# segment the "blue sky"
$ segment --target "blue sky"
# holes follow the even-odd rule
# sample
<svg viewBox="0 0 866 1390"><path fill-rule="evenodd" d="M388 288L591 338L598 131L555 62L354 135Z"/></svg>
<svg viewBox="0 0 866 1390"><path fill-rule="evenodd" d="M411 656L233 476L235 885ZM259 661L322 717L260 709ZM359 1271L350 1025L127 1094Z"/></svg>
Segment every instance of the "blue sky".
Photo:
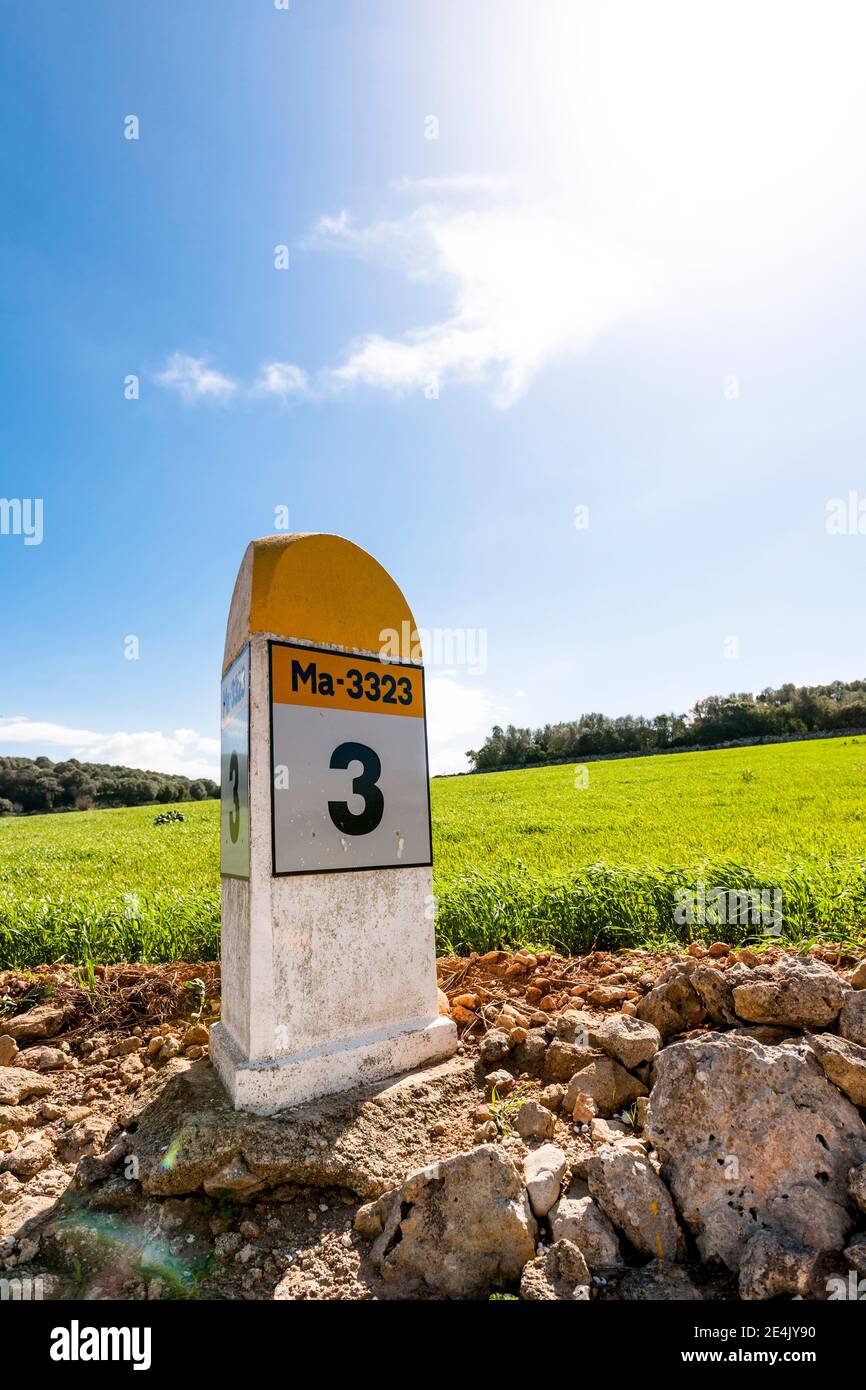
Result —
<svg viewBox="0 0 866 1390"><path fill-rule="evenodd" d="M612 714L683 710L708 693L862 676L862 611L866 489L863 455L866 361L866 186L862 159L866 102L859 66L866 20L855 4L713 6L388 0L177 0L70 5L12 0L3 7L0 85L3 178L0 498L42 501L42 543L0 533L3 660L0 752L90 757L199 774L217 770L218 694L224 624L234 576L248 540L274 531L276 508L288 507L292 529L339 532L372 551L403 586L421 627L485 633L485 660L434 662L429 677L433 769L456 770L493 722L544 723L596 708ZM833 535L827 507L854 492L855 526ZM127 376L139 377L139 399L124 398ZM275 268L275 247L288 247L289 269ZM138 140L124 138L127 116L138 116Z"/></svg>

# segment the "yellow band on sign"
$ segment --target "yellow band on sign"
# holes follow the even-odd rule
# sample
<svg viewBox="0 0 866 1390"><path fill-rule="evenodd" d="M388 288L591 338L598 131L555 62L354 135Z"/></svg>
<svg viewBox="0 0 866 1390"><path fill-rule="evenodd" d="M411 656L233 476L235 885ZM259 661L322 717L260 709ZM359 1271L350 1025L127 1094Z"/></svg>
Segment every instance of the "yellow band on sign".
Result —
<svg viewBox="0 0 866 1390"><path fill-rule="evenodd" d="M294 705L420 718L424 717L424 696L423 673L420 667L275 642L271 644L271 688L273 704Z"/></svg>

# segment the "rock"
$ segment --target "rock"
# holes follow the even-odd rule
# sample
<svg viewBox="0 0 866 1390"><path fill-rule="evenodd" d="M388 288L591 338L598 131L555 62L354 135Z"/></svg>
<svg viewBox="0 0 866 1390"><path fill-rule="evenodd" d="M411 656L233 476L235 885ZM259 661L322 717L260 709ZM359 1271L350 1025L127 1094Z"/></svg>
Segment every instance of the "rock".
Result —
<svg viewBox="0 0 866 1390"><path fill-rule="evenodd" d="M784 956L775 965L755 968L746 982L734 985L732 993L737 1016L748 1022L766 1023L805 1028L827 1027L837 1019L850 988L834 971L824 964L811 958Z"/></svg>
<svg viewBox="0 0 866 1390"><path fill-rule="evenodd" d="M546 1049L543 1072L545 1080L549 1082L567 1082L578 1071L600 1054L596 1049L582 1047L555 1038Z"/></svg>
<svg viewBox="0 0 866 1390"><path fill-rule="evenodd" d="M590 1195L584 1184L572 1184L568 1194L555 1204L550 1213L550 1228L554 1240L567 1239L580 1249L590 1269L596 1272L622 1267L623 1261L619 1240L613 1226L597 1203Z"/></svg>
<svg viewBox="0 0 866 1390"><path fill-rule="evenodd" d="M553 1020L555 1038L561 1041L573 1044L577 1042L580 1047L590 1046L585 1016L581 1012L574 1010L565 1010Z"/></svg>
<svg viewBox="0 0 866 1390"><path fill-rule="evenodd" d="M566 1157L563 1151L554 1145L547 1143L528 1154L524 1162L524 1176L532 1210L535 1216L539 1218L545 1217L560 1195L560 1185L566 1165Z"/></svg>
<svg viewBox="0 0 866 1390"><path fill-rule="evenodd" d="M808 1035L808 1043L813 1049L827 1077L858 1107L866 1107L866 1048L830 1033Z"/></svg>
<svg viewBox="0 0 866 1390"><path fill-rule="evenodd" d="M756 1231L749 1239L741 1258L739 1272L739 1296L745 1300L766 1300L786 1295L803 1297L808 1296L822 1252L807 1249L770 1231Z"/></svg>
<svg viewBox="0 0 866 1390"><path fill-rule="evenodd" d="M479 1047L479 1055L482 1062L486 1065L492 1065L506 1057L510 1051L512 1045L508 1033L498 1029L490 1029L481 1040Z"/></svg>
<svg viewBox="0 0 866 1390"><path fill-rule="evenodd" d="M727 972L707 965L699 965L691 974L690 979L694 989L712 1021L719 1024L736 1025L738 1021L734 1007L731 984Z"/></svg>
<svg viewBox="0 0 866 1390"><path fill-rule="evenodd" d="M841 1036L851 1042L866 1047L866 989L862 986L846 995L839 1017L838 1028Z"/></svg>
<svg viewBox="0 0 866 1390"><path fill-rule="evenodd" d="M544 1067L547 1048L547 1042L543 1031L539 1029L534 1029L529 1032L525 1041L516 1045L513 1050L512 1061L519 1072L525 1072L531 1075L541 1075Z"/></svg>
<svg viewBox="0 0 866 1390"><path fill-rule="evenodd" d="M18 1043L53 1037L60 1031L68 1015L68 1009L64 1006L41 1004L33 1007L23 1013L4 1019L3 1024L4 1035L11 1037Z"/></svg>
<svg viewBox="0 0 866 1390"><path fill-rule="evenodd" d="M181 1042L181 1046L185 1050L191 1046L206 1046L209 1042L209 1029L206 1025L199 1023L188 1028L184 1033Z"/></svg>
<svg viewBox="0 0 866 1390"><path fill-rule="evenodd" d="M0 1067L9 1067L14 1065L18 1052L18 1045L15 1039L7 1034L0 1036Z"/></svg>
<svg viewBox="0 0 866 1390"><path fill-rule="evenodd" d="M700 1300L703 1296L692 1280L687 1270L666 1260L656 1259L641 1268L629 1270L617 1285L617 1297L624 1301L669 1301Z"/></svg>
<svg viewBox="0 0 866 1390"><path fill-rule="evenodd" d="M695 1235L702 1257L737 1271L746 1240L762 1226L810 1249L840 1250L851 1224L846 1212L846 1178L851 1166L866 1159L866 1129L856 1109L824 1076L813 1053L804 1044L767 1047L748 1037L716 1033L675 1043L660 1052L655 1063L656 1082L650 1098L646 1133L662 1159L663 1171L683 1219Z"/></svg>
<svg viewBox="0 0 866 1390"><path fill-rule="evenodd" d="M53 1089L53 1082L35 1072L18 1067L10 1068L0 1068L0 1105L15 1105L30 1097L48 1095Z"/></svg>
<svg viewBox="0 0 866 1390"><path fill-rule="evenodd" d="M594 1035L606 1053L628 1070L654 1058L661 1045L661 1036L654 1024L622 1014L608 1016L595 1030Z"/></svg>
<svg viewBox="0 0 866 1390"><path fill-rule="evenodd" d="M845 1258L850 1267L862 1275L866 1275L866 1233L855 1236L843 1252ZM2 1192L0 1192L0 1201L2 1201Z"/></svg>
<svg viewBox="0 0 866 1390"><path fill-rule="evenodd" d="M859 963L852 975L850 983L854 989L862 989L866 988L866 956Z"/></svg>
<svg viewBox="0 0 866 1390"><path fill-rule="evenodd" d="M53 1156L51 1146L37 1137L21 1144L13 1151L0 1159L0 1171L12 1173L17 1179L26 1180L31 1178L51 1163Z"/></svg>
<svg viewBox="0 0 866 1390"><path fill-rule="evenodd" d="M563 1102L563 1109L573 1112L578 1096L582 1092L596 1102L599 1114L610 1115L635 1101L638 1097L648 1095L647 1087L610 1057L601 1056L573 1076L569 1084Z"/></svg>
<svg viewBox="0 0 866 1390"><path fill-rule="evenodd" d="M583 1124L590 1123L598 1114L598 1106L595 1100L584 1092L580 1090L575 1098L571 1112L572 1118L576 1124ZM566 1104L563 1100L563 1110Z"/></svg>
<svg viewBox="0 0 866 1390"><path fill-rule="evenodd" d="M623 1232L637 1250L649 1256L672 1261L682 1260L685 1255L685 1240L669 1193L647 1158L626 1151L621 1144L608 1144L596 1151L588 1162L587 1180L590 1193L617 1229Z"/></svg>
<svg viewBox="0 0 866 1390"><path fill-rule="evenodd" d="M677 972L667 977L667 971L660 983L647 993L638 1006L637 1015L639 1019L654 1025L664 1040L678 1033L698 1026L707 1017L704 1005L685 972Z"/></svg>
<svg viewBox="0 0 866 1390"><path fill-rule="evenodd" d="M495 1089L498 1095L504 1096L514 1089L515 1085L514 1077L506 1069L500 1069L485 1075L485 1086L490 1094Z"/></svg>
<svg viewBox="0 0 866 1390"><path fill-rule="evenodd" d="M298 1106L268 1118L233 1109L209 1062L172 1061L136 1093L136 1130L130 1137L144 1196L179 1196L202 1190L246 1194L287 1184L318 1187L344 1187L366 1200L390 1189L430 1158L429 1126L447 1114L470 1110L478 1090L474 1060L457 1057L433 1067ZM12 1075L36 1076L13 1070Z"/></svg>
<svg viewBox="0 0 866 1390"><path fill-rule="evenodd" d="M18 1066L32 1070L41 1071L63 1070L71 1066L71 1059L68 1054L60 1049L47 1046L39 1046L26 1049L18 1055Z"/></svg>
<svg viewBox="0 0 866 1390"><path fill-rule="evenodd" d="M565 1087L557 1083L553 1083L544 1087L540 1093L539 1098L540 1103L552 1111L556 1111L560 1108L565 1092Z"/></svg>
<svg viewBox="0 0 866 1390"><path fill-rule="evenodd" d="M513 1127L523 1139L535 1138L547 1139L553 1137L556 1122L554 1114L545 1107L533 1100L528 1100L517 1109L513 1122Z"/></svg>
<svg viewBox="0 0 866 1390"><path fill-rule="evenodd" d="M584 1301L590 1298L590 1278L586 1263L579 1249L566 1239L561 1239L546 1249L524 1267L520 1285L520 1298L529 1301L551 1300L564 1301Z"/></svg>
<svg viewBox="0 0 866 1390"><path fill-rule="evenodd" d="M413 1173L398 1188L378 1199L376 1216L365 1218L366 1229L381 1221L381 1230L369 1255L374 1268L404 1293L434 1291L455 1299L478 1298L517 1279L524 1267L534 1256L537 1229L525 1187L512 1163L493 1146L485 1145Z"/></svg>
<svg viewBox="0 0 866 1390"><path fill-rule="evenodd" d="M447 995L441 988L437 988L437 994L438 1012L439 1016L450 1016L451 1010Z"/></svg>
<svg viewBox="0 0 866 1390"><path fill-rule="evenodd" d="M847 1188L848 1193L855 1204L862 1212L866 1213L866 1163L859 1166L851 1168L848 1175Z"/></svg>
<svg viewBox="0 0 866 1390"><path fill-rule="evenodd" d="M19 1135L15 1129L10 1128L5 1130L0 1131L0 1153L10 1152L19 1146Z"/></svg>
<svg viewBox="0 0 866 1390"><path fill-rule="evenodd" d="M592 1120L590 1124L590 1137L594 1148L606 1143L617 1142L626 1137L633 1137L633 1129L621 1121L614 1119L597 1118Z"/></svg>
<svg viewBox="0 0 866 1390"><path fill-rule="evenodd" d="M9 1172L0 1173L0 1204L5 1205L16 1200L20 1192L21 1184L19 1179Z"/></svg>

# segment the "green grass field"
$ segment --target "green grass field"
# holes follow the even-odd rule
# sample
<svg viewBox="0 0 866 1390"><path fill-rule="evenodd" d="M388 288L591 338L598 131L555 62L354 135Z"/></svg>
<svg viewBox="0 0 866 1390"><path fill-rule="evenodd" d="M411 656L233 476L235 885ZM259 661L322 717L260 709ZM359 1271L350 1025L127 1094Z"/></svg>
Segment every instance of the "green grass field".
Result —
<svg viewBox="0 0 866 1390"><path fill-rule="evenodd" d="M730 940L767 939L762 925L747 920L676 923L677 889L779 890L783 907L783 938L803 942L818 938L866 945L866 741L839 739L587 764L585 787L573 765L434 781L432 790L438 942L441 951L484 949L503 944L544 944L564 951L722 937ZM154 807L0 820L0 967L27 966L58 959L104 963L121 960L215 959L219 945L218 806L213 802L184 805L185 824L154 827Z"/></svg>

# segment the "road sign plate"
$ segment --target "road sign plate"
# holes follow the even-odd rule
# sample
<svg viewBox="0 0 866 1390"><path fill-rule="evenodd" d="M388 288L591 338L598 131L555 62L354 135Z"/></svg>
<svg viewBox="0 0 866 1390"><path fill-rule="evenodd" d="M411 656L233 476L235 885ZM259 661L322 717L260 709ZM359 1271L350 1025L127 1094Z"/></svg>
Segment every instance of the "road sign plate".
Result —
<svg viewBox="0 0 866 1390"><path fill-rule="evenodd" d="M273 873L277 875L423 866L432 863L424 679L422 666L273 641L269 643L270 670Z"/></svg>

